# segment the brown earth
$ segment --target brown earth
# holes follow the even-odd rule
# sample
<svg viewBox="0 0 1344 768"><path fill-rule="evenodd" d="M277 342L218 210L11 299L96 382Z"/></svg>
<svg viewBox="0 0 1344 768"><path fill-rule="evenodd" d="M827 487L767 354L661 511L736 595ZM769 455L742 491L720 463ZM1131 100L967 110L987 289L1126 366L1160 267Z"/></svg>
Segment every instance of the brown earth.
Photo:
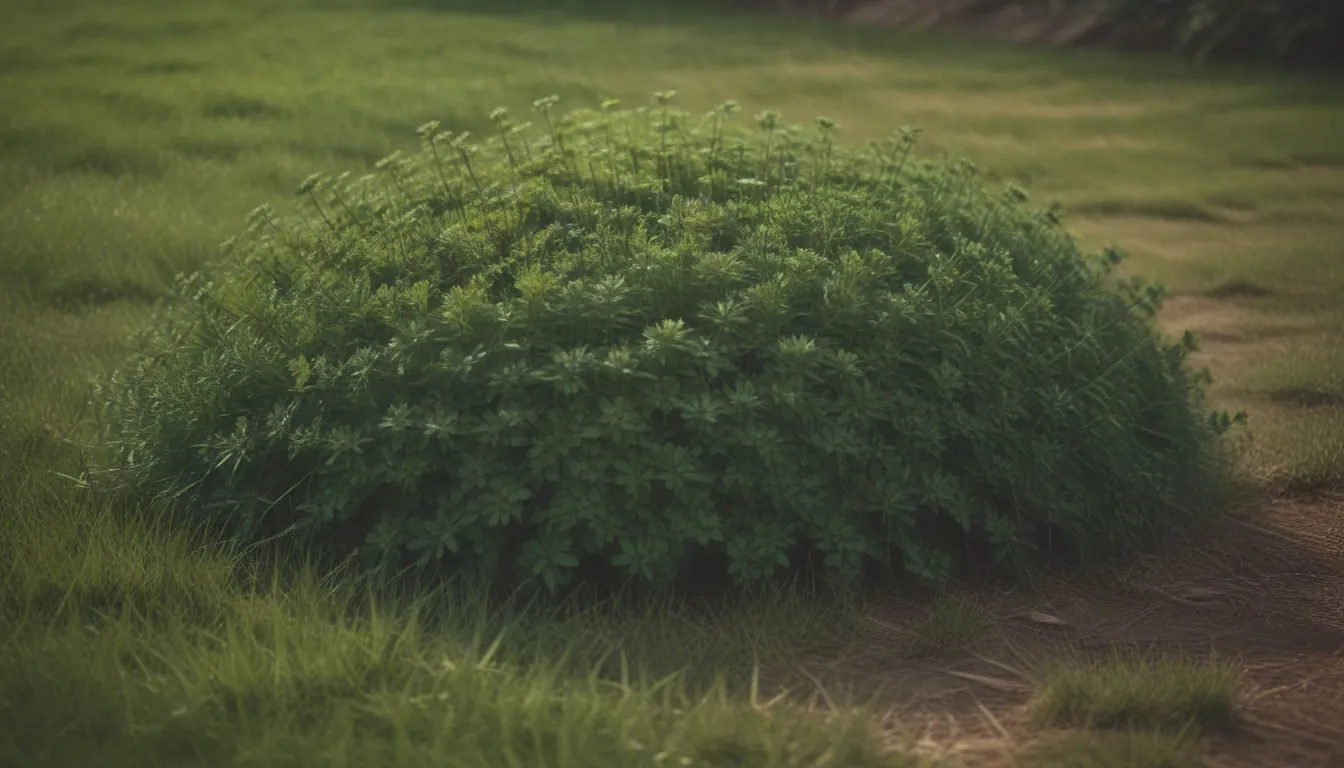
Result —
<svg viewBox="0 0 1344 768"><path fill-rule="evenodd" d="M1184 541L1122 569L1056 575L1029 588L993 588L968 591L963 596L986 608L994 618L992 630L964 652L938 658L912 658L901 650L909 642L902 629L919 618L918 604L893 600L868 615L868 636L860 643L789 670L772 670L774 687L810 692L814 705L868 702L887 714L894 734L916 729L921 750L984 765L1015 765L1013 755L1053 737L1031 721L1026 706L1032 690L1033 670L1049 659L1102 657L1117 648L1207 658L1212 654L1239 667L1243 675L1238 724L1231 732L1204 736L1206 765L1216 768L1326 768L1344 766L1344 492L1312 498L1261 499L1243 502L1220 520L1188 534Z"/></svg>

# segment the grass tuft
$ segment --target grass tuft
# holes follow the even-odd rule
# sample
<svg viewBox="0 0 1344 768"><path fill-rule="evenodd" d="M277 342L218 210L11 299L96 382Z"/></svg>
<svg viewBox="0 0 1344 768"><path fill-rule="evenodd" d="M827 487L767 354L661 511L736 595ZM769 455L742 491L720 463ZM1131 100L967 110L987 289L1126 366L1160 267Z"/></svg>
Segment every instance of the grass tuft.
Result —
<svg viewBox="0 0 1344 768"><path fill-rule="evenodd" d="M1182 732L1193 725L1223 728L1232 725L1239 680L1238 672L1229 665L1214 661L1199 663L1176 659L1150 658L1117 653L1099 664L1067 664L1054 667L1047 672L1032 707L1040 720L1050 725L1101 728L1149 729L1166 732Z"/></svg>
<svg viewBox="0 0 1344 768"><path fill-rule="evenodd" d="M914 626L909 652L915 655L945 654L961 650L975 641L990 627L991 618L984 608L962 597L943 594L938 597Z"/></svg>

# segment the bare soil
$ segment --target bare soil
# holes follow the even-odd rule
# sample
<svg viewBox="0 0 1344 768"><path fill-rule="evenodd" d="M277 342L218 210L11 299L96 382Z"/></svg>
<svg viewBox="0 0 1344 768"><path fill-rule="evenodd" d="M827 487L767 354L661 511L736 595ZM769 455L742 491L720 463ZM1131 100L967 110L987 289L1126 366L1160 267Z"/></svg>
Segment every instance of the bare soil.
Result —
<svg viewBox="0 0 1344 768"><path fill-rule="evenodd" d="M948 757L962 756L975 765L1013 765L1013 753L1054 737L1032 721L1027 708L1034 671L1053 659L1102 657L1116 649L1220 659L1238 664L1244 675L1237 727L1226 733L1205 735L1206 764L1215 768L1344 767L1344 493L1313 497L1249 500L1156 555L1118 569L1056 574L1028 588L984 588L964 593L994 616L993 629L967 650L942 657L911 658L904 650L908 641L903 629L917 620L920 609L914 602L892 601L871 612L868 637L841 652L814 659L791 670L773 670L775 686L811 693L814 705L867 702L887 713L894 734L916 728L922 750Z"/></svg>

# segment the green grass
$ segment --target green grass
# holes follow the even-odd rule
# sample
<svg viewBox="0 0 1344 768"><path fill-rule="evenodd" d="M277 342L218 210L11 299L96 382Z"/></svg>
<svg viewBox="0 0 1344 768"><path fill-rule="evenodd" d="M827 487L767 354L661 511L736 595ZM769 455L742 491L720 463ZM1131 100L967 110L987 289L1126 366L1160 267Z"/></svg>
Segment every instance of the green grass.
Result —
<svg viewBox="0 0 1344 768"><path fill-rule="evenodd" d="M597 3L576 5L566 17L452 12L454 4L349 2L268 4L263 12L245 4L71 3L39 13L16 7L0 43L0 231L6 232L0 279L44 307L125 299L137 306L165 290L171 274L203 264L260 201L287 201L296 182L312 171L362 171L391 150L415 147L414 127L434 117L450 128L485 133L489 109L502 104L525 116L531 99L554 91L573 107L609 95L642 104L655 88L680 88L695 110L737 97L750 109L771 106L798 120L824 113L840 121L846 140L866 141L905 123L924 126L929 147L967 153L995 174L1027 182L1039 201L1060 198L1073 210L1069 220L1092 244L1121 241L1137 254L1129 268L1183 290L1204 291L1232 278L1263 284L1277 313L1339 325L1336 300L1344 285L1337 259L1344 192L1343 85L1228 69L1195 70L1163 59L1032 51L889 31L668 13L600 15ZM1283 472L1316 472L1330 447L1281 441Z"/></svg>
<svg viewBox="0 0 1344 768"><path fill-rule="evenodd" d="M1034 713L1045 723L1056 726L1139 729L1181 733L1192 727L1226 727L1232 724L1239 680L1237 669L1220 662L1192 662L1187 660L1123 654L1117 652L1101 663L1071 663L1058 665L1045 672L1033 703Z"/></svg>
<svg viewBox="0 0 1344 768"><path fill-rule="evenodd" d="M206 763L495 766L508 764L573 766L702 765L805 766L828 760L852 766L916 766L885 746L866 713L848 710L823 719L765 699L755 682L756 665L842 635L851 610L837 604L829 612L793 593L695 614L660 603L623 610L584 605L564 614L507 613L465 589L412 595L367 591L354 581L320 577L311 569L262 570L241 556L106 503L33 492L20 503L41 513L6 517L0 530L4 567L0 615L6 629L0 639L0 763L16 765L140 765Z"/></svg>
<svg viewBox="0 0 1344 768"><path fill-rule="evenodd" d="M1252 459L1269 481L1281 484L1289 491L1307 491L1344 486L1344 412L1344 325L1344 321L1289 339L1279 359L1262 359L1249 366L1228 397L1241 399L1247 408L1259 408L1262 424L1256 435L1257 441L1252 447Z"/></svg>
<svg viewBox="0 0 1344 768"><path fill-rule="evenodd" d="M936 598L921 617L913 624L910 651L919 655L952 653L963 649L981 636L991 626L992 618L984 608L962 597L944 594Z"/></svg>
<svg viewBox="0 0 1344 768"><path fill-rule="evenodd" d="M1340 487L1344 404L1296 402L1283 391L1338 392L1342 359L1328 350L1344 328L1344 272L1337 257L1344 239L1344 84L1227 68L1192 69L1168 59L1024 49L902 32L794 23L573 1L562 16L489 3L372 0L190 3L4 0L0 42L0 556L0 763L16 765L294 764L351 765L534 765L674 765L691 756L697 765L903 765L859 715L830 723L776 704L768 715L748 705L752 665L843 639L854 610L800 597L709 616L650 610L515 620L489 664L482 661L504 619L493 605L446 614L402 602L371 607L357 588L308 576L252 584L232 556L77 492L61 475L78 475L87 378L112 366L174 272L201 267L258 203L286 204L295 185L311 171L362 171L391 150L415 147L414 127L429 119L482 134L490 109L501 104L524 116L532 98L558 92L573 107L610 95L641 104L654 89L678 88L698 110L730 97L801 120L824 113L841 123L845 140L875 139L901 123L923 126L933 147L967 153L1000 178L1024 181L1039 202L1059 198L1073 211L1067 219L1092 245L1120 241L1135 253L1126 268L1164 281L1185 299L1239 280L1266 293L1209 298L1201 311L1171 321L1229 338L1202 353L1217 370L1217 404L1250 409L1257 441L1245 471L1278 483ZM1221 673L1177 671L1163 696L1145 699L1127 671L1100 678L1131 690L1108 700L1088 675L1050 689L1074 711L1164 724L1227 706L1232 692ZM1124 763L1070 761L1064 765L1185 765L1154 748Z"/></svg>
<svg viewBox="0 0 1344 768"><path fill-rule="evenodd" d="M1018 765L1034 768L1198 768L1204 765L1197 746L1189 738L1158 732L1137 730L1126 732L1089 731L1050 741L1038 747L1027 750Z"/></svg>

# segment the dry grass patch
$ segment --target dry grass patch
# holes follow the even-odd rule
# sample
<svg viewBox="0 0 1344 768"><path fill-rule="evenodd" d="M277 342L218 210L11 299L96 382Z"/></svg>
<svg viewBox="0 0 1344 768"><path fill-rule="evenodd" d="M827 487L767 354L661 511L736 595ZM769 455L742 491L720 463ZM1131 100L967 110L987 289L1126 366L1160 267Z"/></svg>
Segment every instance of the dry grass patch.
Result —
<svg viewBox="0 0 1344 768"><path fill-rule="evenodd" d="M1240 675L1228 664L1215 661L1197 662L1116 653L1098 664L1062 664L1047 670L1032 704L1034 713L1040 721L1051 725L1102 728L1147 729L1181 733L1192 726L1225 727L1232 725Z"/></svg>

